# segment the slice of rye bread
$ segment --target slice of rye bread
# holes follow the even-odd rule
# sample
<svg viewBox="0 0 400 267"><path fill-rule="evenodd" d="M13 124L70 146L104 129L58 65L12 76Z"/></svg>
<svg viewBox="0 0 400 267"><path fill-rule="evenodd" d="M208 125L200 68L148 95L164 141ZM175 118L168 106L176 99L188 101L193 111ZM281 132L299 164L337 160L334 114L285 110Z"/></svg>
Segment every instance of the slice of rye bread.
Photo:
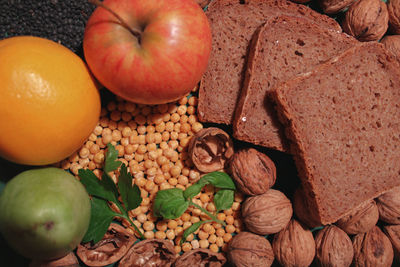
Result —
<svg viewBox="0 0 400 267"><path fill-rule="evenodd" d="M198 112L199 119L204 122L209 122L231 124L233 118L235 106L237 102L242 84L246 63L247 51L251 38L258 26L259 26L267 20L278 15L283 14L303 16L323 26L337 31L341 31L340 25L334 20L325 15L320 14L305 6L284 0L248 0L243 2L238 0L214 0L208 7L206 13L210 22L212 33L212 39L213 45L208 67L200 82Z"/></svg>
<svg viewBox="0 0 400 267"><path fill-rule="evenodd" d="M310 212L322 225L333 223L361 204L400 184L400 65L380 43L364 43L352 48L328 62L321 65L311 72L284 83L271 93L275 100L279 117L286 128L286 135L291 142L291 149L308 203L311 207Z"/></svg>
<svg viewBox="0 0 400 267"><path fill-rule="evenodd" d="M280 124L275 111L274 106L267 95L277 85L302 73L311 71L320 64L340 54L344 51L358 43L356 39L345 34L319 27L308 19L283 15L270 20L257 30L251 43L245 79L239 100L236 106L235 117L233 123L233 134L235 138L255 144L287 152L288 143L284 135L283 128Z"/></svg>

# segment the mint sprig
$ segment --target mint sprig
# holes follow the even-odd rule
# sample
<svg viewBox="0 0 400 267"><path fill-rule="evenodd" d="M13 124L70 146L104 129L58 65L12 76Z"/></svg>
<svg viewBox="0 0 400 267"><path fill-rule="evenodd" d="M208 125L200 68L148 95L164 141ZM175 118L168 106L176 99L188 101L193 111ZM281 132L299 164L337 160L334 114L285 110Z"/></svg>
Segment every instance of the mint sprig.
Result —
<svg viewBox="0 0 400 267"><path fill-rule="evenodd" d="M127 167L118 160L118 152L112 144L107 144L108 149L105 156L105 163L103 169L104 171L101 180L97 178L95 174L91 170L85 169L80 169L78 173L82 183L86 188L87 192L92 196L91 203L91 217L88 230L85 235L82 241L86 243L92 241L96 243L102 239L111 223L115 217L124 218L131 224L144 240L143 234L132 221L129 216L128 212L139 207L142 201L140 190L137 185L132 185L132 175L127 171ZM118 187L114 182L108 173L117 170L121 165L120 172L118 179ZM114 203L118 208L120 213L113 211L108 202ZM118 200L119 194L121 197L121 202Z"/></svg>
<svg viewBox="0 0 400 267"><path fill-rule="evenodd" d="M192 185L185 190L178 188L167 189L158 191L154 201L153 212L156 217L162 217L166 219L174 219L178 218L186 211L189 206L192 206L199 209L210 217L212 220L200 221L195 223L184 231L181 241L182 244L190 234L195 232L202 224L213 221L225 226L226 226L225 222L219 220L216 216L192 201L192 198L199 194L204 186L210 184L220 189L214 196L213 200L217 211L229 209L232 205L234 200L234 193L236 189L235 185L231 178L226 173L220 172L213 172L205 175Z"/></svg>

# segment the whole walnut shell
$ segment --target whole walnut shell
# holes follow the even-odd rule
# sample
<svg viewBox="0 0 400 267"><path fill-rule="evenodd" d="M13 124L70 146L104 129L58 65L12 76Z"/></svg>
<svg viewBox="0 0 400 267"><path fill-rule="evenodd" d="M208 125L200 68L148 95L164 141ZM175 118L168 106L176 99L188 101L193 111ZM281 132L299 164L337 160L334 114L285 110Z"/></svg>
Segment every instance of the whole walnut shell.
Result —
<svg viewBox="0 0 400 267"><path fill-rule="evenodd" d="M276 167L272 160L266 155L253 148L248 148L237 151L233 156L230 163L229 170L236 184L241 192L248 195L259 195L268 191L274 184L276 180Z"/></svg>
<svg viewBox="0 0 400 267"><path fill-rule="evenodd" d="M329 14L334 14L338 13L351 5L355 0L320 0L320 5L324 13Z"/></svg>
<svg viewBox="0 0 400 267"><path fill-rule="evenodd" d="M384 227L384 232L387 236L391 242L394 250L394 254L399 261L400 259L400 225L388 225Z"/></svg>
<svg viewBox="0 0 400 267"><path fill-rule="evenodd" d="M392 33L396 34L400 34L400 0L388 0L387 3L389 18L389 28Z"/></svg>
<svg viewBox="0 0 400 267"><path fill-rule="evenodd" d="M390 52L400 61L400 35L386 35L381 41L382 44L384 44L385 48Z"/></svg>
<svg viewBox="0 0 400 267"><path fill-rule="evenodd" d="M208 128L204 128L197 133L191 139L188 145L188 153L193 163L197 168L199 170L203 172L211 172L220 170L224 168L228 160L232 157L234 153L232 140L228 134L224 131L218 128L214 127L210 127Z"/></svg>
<svg viewBox="0 0 400 267"><path fill-rule="evenodd" d="M336 223L336 225L349 234L355 234L364 233L368 231L374 227L379 219L379 215L378 208L374 200L366 202L359 207L354 210L349 214L340 219Z"/></svg>
<svg viewBox="0 0 400 267"><path fill-rule="evenodd" d="M169 240L155 239L146 239L135 244L127 253L121 260L118 266L121 267L138 267L157 266L170 267L174 262L176 258L176 255L173 243Z"/></svg>
<svg viewBox="0 0 400 267"><path fill-rule="evenodd" d="M265 235L279 232L286 227L292 216L293 212L290 200L281 192L277 190L271 189L264 194L247 198L242 206L242 214L243 220L248 230L256 234Z"/></svg>
<svg viewBox="0 0 400 267"><path fill-rule="evenodd" d="M294 212L297 217L300 221L306 225L311 228L317 227L322 225L318 219L318 215L314 212L315 210L316 209L312 208L305 194L303 187L299 186L296 190L293 196L293 206Z"/></svg>
<svg viewBox="0 0 400 267"><path fill-rule="evenodd" d="M312 262L314 258L315 254L315 242L311 231L307 229L296 220L292 219L289 223L285 229L275 235L272 244L273 250L276 258L279 263L284 266L291 267L303 267L309 266Z"/></svg>
<svg viewBox="0 0 400 267"><path fill-rule="evenodd" d="M391 243L387 236L382 232L378 226L374 226L370 231L360 234L354 236L352 241L354 250L354 254L353 265L357 267L382 267L391 266L394 257L393 250Z"/></svg>
<svg viewBox="0 0 400 267"><path fill-rule="evenodd" d="M396 187L391 190L383 194L376 199L377 206L379 211L379 219L390 224L400 224L400 187Z"/></svg>
<svg viewBox="0 0 400 267"><path fill-rule="evenodd" d="M193 267L199 266L220 267L224 265L226 261L226 259L224 255L220 253L215 253L208 249L204 249L200 248L189 251L186 252L179 257L177 259L173 266L176 267L186 267L190 266Z"/></svg>
<svg viewBox="0 0 400 267"><path fill-rule="evenodd" d="M344 32L348 33L356 38L361 41L376 41L382 38L386 32L388 28L388 24L389 18L387 7L383 1L379 0L358 0L352 4L346 13L342 26Z"/></svg>
<svg viewBox="0 0 400 267"><path fill-rule="evenodd" d="M274 256L272 248L270 242L265 238L261 236L248 232L243 231L233 237L229 244L228 249L227 256L230 262L231 262L237 267L267 267L271 266L274 260Z"/></svg>
<svg viewBox="0 0 400 267"><path fill-rule="evenodd" d="M88 266L103 266L108 265L117 261L123 257L131 247L137 239L134 235L127 231L128 230L119 224L111 223L105 235L102 240L93 245L91 242L83 244L78 245L77 254L82 261Z"/></svg>
<svg viewBox="0 0 400 267"><path fill-rule="evenodd" d="M73 252L71 252L62 258L48 261L40 260L34 260L30 263L29 267L80 267L79 262L77 258Z"/></svg>
<svg viewBox="0 0 400 267"><path fill-rule="evenodd" d="M354 253L352 243L350 237L341 229L334 225L329 225L320 230L315 237L316 249L316 260L318 265L324 267L347 267L351 265L353 259Z"/></svg>

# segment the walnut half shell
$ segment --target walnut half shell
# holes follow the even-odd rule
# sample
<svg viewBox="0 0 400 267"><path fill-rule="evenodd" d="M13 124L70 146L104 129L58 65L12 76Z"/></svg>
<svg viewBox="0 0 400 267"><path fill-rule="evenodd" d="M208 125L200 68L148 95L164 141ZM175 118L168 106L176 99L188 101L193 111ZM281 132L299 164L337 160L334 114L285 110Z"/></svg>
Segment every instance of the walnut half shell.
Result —
<svg viewBox="0 0 400 267"><path fill-rule="evenodd" d="M127 253L121 260L118 266L121 267L138 267L157 266L170 267L174 262L176 258L175 250L173 244L170 240L152 239L148 239L143 241L136 243Z"/></svg>
<svg viewBox="0 0 400 267"><path fill-rule="evenodd" d="M93 245L91 242L84 244L80 244L77 250L77 254L82 261L88 266L104 266L115 262L122 258L133 244L137 240L135 236L128 232L126 228L118 224L112 223L109 227L105 235L102 240Z"/></svg>
<svg viewBox="0 0 400 267"><path fill-rule="evenodd" d="M191 139L189 143L188 148L189 155L194 165L202 172L211 172L220 170L224 168L228 160L232 157L234 153L232 140L228 134L224 131L218 128L214 127L209 127L201 130Z"/></svg>
<svg viewBox="0 0 400 267"><path fill-rule="evenodd" d="M226 260L225 256L223 256L223 254L210 251L212 250L199 248L200 249L196 249L189 251L186 252L179 257L177 259L175 263L174 262L174 267L200 266L219 267L223 266L225 264Z"/></svg>

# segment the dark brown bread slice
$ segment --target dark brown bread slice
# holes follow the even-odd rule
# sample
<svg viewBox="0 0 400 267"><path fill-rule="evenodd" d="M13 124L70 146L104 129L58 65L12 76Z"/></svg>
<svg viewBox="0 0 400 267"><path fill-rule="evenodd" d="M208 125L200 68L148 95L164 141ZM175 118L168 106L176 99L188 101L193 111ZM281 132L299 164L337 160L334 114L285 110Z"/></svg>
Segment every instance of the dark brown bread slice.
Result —
<svg viewBox="0 0 400 267"><path fill-rule="evenodd" d="M291 147L299 174L303 184L303 188L311 206L310 212L314 212L322 224L333 223L361 204L400 184L400 64L378 43L364 43L350 49L331 61L318 67L312 72L285 83L271 94L275 99L280 118L286 127L286 135L292 141Z"/></svg>
<svg viewBox="0 0 400 267"><path fill-rule="evenodd" d="M199 94L198 116L201 121L229 124L232 122L235 108L243 80L248 46L252 36L257 28L259 26L267 20L281 14L304 16L326 27L337 31L341 31L340 26L332 19L324 15L320 14L305 6L284 0L247 0L245 4L241 4L241 0L214 0L210 4L206 13L209 19L211 26L213 38L213 44L208 69L201 80Z"/></svg>
<svg viewBox="0 0 400 267"><path fill-rule="evenodd" d="M287 142L275 111L274 106L267 95L275 86L284 81L293 78L301 73L312 71L315 67L357 44L357 40L345 34L319 27L308 19L284 15L272 19L258 29L251 43L245 79L239 100L236 106L235 116L233 124L234 138L286 152Z"/></svg>

